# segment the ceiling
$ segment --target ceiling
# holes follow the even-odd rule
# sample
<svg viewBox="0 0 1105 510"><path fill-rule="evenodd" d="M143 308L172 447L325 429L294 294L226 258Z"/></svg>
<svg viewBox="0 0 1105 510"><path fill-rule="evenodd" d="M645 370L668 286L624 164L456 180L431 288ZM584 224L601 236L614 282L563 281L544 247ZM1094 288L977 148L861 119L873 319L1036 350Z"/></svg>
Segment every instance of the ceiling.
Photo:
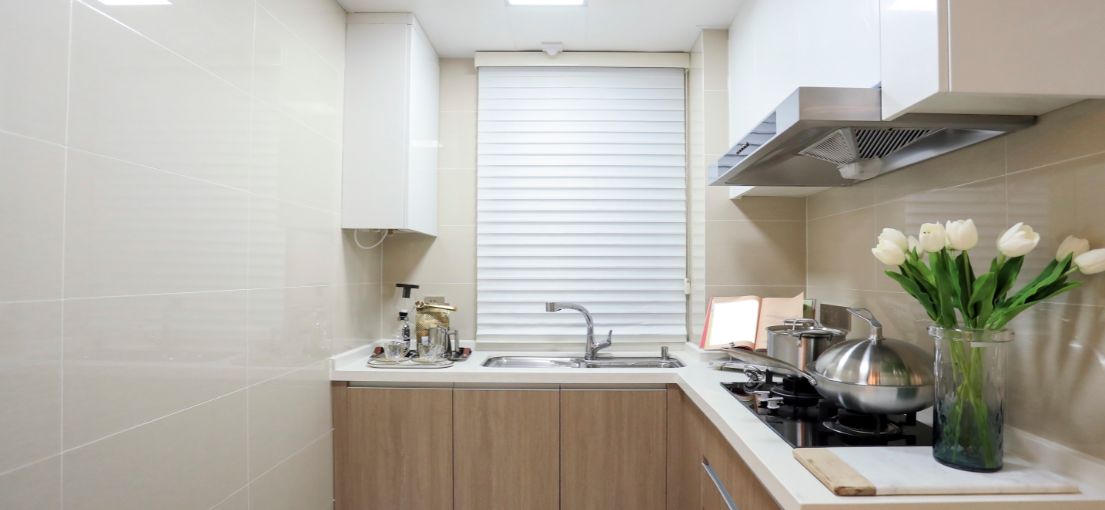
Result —
<svg viewBox="0 0 1105 510"><path fill-rule="evenodd" d="M586 7L509 7L504 0L337 0L348 12L413 12L422 25L438 53L444 57L471 57L474 51L511 51L540 50L541 42L562 42L566 51L686 51L691 48L701 29L727 27L735 16L740 0L587 0Z"/></svg>

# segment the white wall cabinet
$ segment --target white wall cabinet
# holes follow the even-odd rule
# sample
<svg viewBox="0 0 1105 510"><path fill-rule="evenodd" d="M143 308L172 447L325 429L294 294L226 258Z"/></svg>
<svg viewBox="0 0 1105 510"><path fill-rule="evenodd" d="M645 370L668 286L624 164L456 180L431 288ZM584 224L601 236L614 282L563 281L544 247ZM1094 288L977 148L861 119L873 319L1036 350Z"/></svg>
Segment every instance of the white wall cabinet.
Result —
<svg viewBox="0 0 1105 510"><path fill-rule="evenodd" d="M1105 32L1100 28L1105 21L1105 2L1096 0L880 0L882 108L884 118L891 119L909 112L952 113L1042 114L1086 98L1105 96Z"/></svg>
<svg viewBox="0 0 1105 510"><path fill-rule="evenodd" d="M343 150L342 227L350 229L389 229L437 235L437 177L439 76L438 55L412 14L361 14L349 14L347 33Z"/></svg>

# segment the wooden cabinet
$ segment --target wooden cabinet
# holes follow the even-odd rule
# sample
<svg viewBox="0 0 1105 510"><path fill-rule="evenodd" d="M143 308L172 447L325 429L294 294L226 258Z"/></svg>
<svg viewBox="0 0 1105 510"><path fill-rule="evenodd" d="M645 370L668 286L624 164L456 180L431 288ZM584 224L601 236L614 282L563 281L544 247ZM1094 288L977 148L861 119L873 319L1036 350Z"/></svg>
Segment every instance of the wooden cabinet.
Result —
<svg viewBox="0 0 1105 510"><path fill-rule="evenodd" d="M360 388L335 385L333 399L335 435L335 509L340 510L445 510L453 508L453 425L452 414L453 392L450 388L436 389Z"/></svg>
<svg viewBox="0 0 1105 510"><path fill-rule="evenodd" d="M667 510L675 510L707 508L700 504L701 498L700 480L702 467L702 451L706 424L705 418L695 405L676 385L669 385L667 394L668 430L668 465Z"/></svg>
<svg viewBox="0 0 1105 510"><path fill-rule="evenodd" d="M662 389L652 390L566 390L561 391L561 474L560 489L562 510L609 510L613 509L660 510L665 508L667 440L666 391Z"/></svg>
<svg viewBox="0 0 1105 510"><path fill-rule="evenodd" d="M454 393L454 509L459 510L555 510L559 509L560 451L560 394L558 390L456 389Z"/></svg>
<svg viewBox="0 0 1105 510"><path fill-rule="evenodd" d="M342 195L342 227L350 229L394 229L437 235L436 197L439 105L439 66L437 54L412 14L400 13L354 13L347 18L346 45Z"/></svg>
<svg viewBox="0 0 1105 510"><path fill-rule="evenodd" d="M1105 96L1105 68L1100 65L1105 56L1105 33L1099 27L1105 16L1105 3L1098 0L1058 0L1047 2L1035 0L880 0L882 109L884 118L892 119L906 112L1040 114L1088 98Z"/></svg>

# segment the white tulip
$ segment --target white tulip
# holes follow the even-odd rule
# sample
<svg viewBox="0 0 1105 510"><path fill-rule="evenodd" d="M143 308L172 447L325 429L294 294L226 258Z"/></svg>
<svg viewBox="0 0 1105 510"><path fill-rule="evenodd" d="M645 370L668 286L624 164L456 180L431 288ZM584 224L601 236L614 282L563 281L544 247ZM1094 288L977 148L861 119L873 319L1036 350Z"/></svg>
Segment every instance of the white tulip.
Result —
<svg viewBox="0 0 1105 510"><path fill-rule="evenodd" d="M876 247L871 250L872 253L879 261L888 266L899 266L905 262L906 258L906 253L900 246L891 241L883 239L879 241Z"/></svg>
<svg viewBox="0 0 1105 510"><path fill-rule="evenodd" d="M1011 258L1019 257L1025 255L1033 250L1039 242L1040 236L1031 227L1021 222L1010 228L998 239L997 244L998 250L1005 256Z"/></svg>
<svg viewBox="0 0 1105 510"><path fill-rule="evenodd" d="M884 228L878 237L878 242L886 241L891 242L899 247L904 251L909 249L909 246L907 238L905 234L898 230L890 228Z"/></svg>
<svg viewBox="0 0 1105 510"><path fill-rule="evenodd" d="M1105 271L1105 249L1095 249L1084 252L1074 258L1074 263L1083 274L1090 275Z"/></svg>
<svg viewBox="0 0 1105 510"><path fill-rule="evenodd" d="M1075 258L1089 251L1090 247L1088 240L1070 235L1065 238L1058 247L1056 254L1056 260L1061 261L1068 255L1073 255Z"/></svg>
<svg viewBox="0 0 1105 510"><path fill-rule="evenodd" d="M919 240L913 236L909 236L907 241L908 247L908 251L916 252L919 246Z"/></svg>
<svg viewBox="0 0 1105 510"><path fill-rule="evenodd" d="M948 221L945 227L948 247L952 249L964 251L969 250L978 244L978 234L977 229L972 219L963 220Z"/></svg>
<svg viewBox="0 0 1105 510"><path fill-rule="evenodd" d="M919 237L919 247L926 252L937 252L945 248L947 243L947 236L944 226L939 223L926 223L921 226Z"/></svg>

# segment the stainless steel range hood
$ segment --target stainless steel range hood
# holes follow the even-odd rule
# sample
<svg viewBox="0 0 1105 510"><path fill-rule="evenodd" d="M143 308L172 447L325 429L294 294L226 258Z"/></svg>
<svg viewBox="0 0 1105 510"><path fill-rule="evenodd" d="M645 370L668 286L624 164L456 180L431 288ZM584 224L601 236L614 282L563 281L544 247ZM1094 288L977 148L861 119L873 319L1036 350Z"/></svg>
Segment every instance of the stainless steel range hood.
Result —
<svg viewBox="0 0 1105 510"><path fill-rule="evenodd" d="M712 168L711 185L761 186L800 186L827 187L846 186L1032 125L1036 117L1019 115L936 114L912 113L884 122L881 113L881 90L873 88L800 87L780 104L774 112L730 149Z"/></svg>

